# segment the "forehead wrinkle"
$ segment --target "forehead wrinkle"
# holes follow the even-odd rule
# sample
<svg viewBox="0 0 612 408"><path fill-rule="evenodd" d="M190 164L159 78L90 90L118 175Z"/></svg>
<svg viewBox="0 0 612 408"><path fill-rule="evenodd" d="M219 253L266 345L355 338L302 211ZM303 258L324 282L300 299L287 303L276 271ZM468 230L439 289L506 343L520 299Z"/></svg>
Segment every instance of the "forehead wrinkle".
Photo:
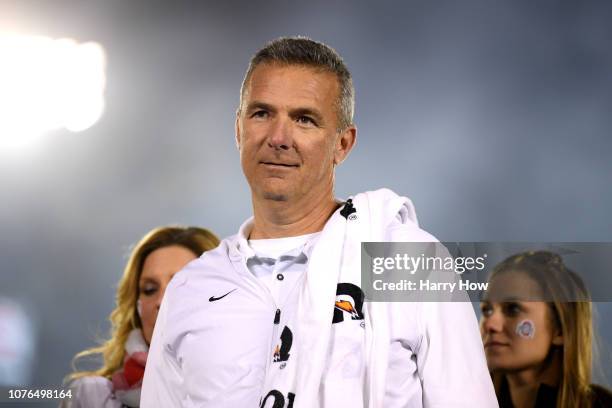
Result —
<svg viewBox="0 0 612 408"><path fill-rule="evenodd" d="M335 114L339 89L338 82L334 74L325 71L321 72L308 67L295 66L279 67L268 65L263 65L256 68L252 74L245 90L245 97L248 106L252 105L247 99L253 99L265 103L279 106L288 111L305 108L318 111L313 105L322 106L328 101ZM303 72L311 73L307 77L296 78ZM291 105L287 104L289 98L295 98ZM332 79L332 87L326 83L328 79ZM266 74L262 75L264 69L269 70Z"/></svg>

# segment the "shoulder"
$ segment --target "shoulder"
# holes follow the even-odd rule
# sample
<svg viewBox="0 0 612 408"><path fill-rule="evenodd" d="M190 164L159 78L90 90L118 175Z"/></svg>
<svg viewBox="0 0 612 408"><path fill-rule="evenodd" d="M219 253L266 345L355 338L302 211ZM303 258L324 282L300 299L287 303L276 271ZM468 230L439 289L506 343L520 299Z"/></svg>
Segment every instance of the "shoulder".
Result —
<svg viewBox="0 0 612 408"><path fill-rule="evenodd" d="M439 242L439 240L433 235L422 229L415 223L407 222L403 222L398 219L394 219L389 225L386 232L390 242Z"/></svg>
<svg viewBox="0 0 612 408"><path fill-rule="evenodd" d="M612 392L608 389L599 385L593 384L592 383L591 387L592 403L592 407L595 408L604 407L608 407L612 406Z"/></svg>
<svg viewBox="0 0 612 408"><path fill-rule="evenodd" d="M110 408L121 407L121 402L114 397L112 385L110 380L104 377L98 376L85 376L75 380L69 385L72 392L71 402L67 405L74 408L85 407L99 407Z"/></svg>
<svg viewBox="0 0 612 408"><path fill-rule="evenodd" d="M188 282L192 282L202 278L209 278L213 277L215 271L223 270L229 264L229 253L234 241L237 237L233 236L228 238L223 239L219 245L215 249L205 252L198 258L189 263L173 277L168 289L171 291L184 285Z"/></svg>
<svg viewBox="0 0 612 408"><path fill-rule="evenodd" d="M367 226L367 231L373 232L376 241L399 242L437 242L436 237L420 228L415 207L410 198L398 194L386 188L382 188L377 190L369 191L357 194L352 197L353 206L361 223ZM381 236L377 235L379 231L383 232Z"/></svg>
<svg viewBox="0 0 612 408"><path fill-rule="evenodd" d="M217 248L206 252L200 257L187 264L183 269L173 276L165 292L162 308L165 306L170 317L177 317L189 310L200 310L203 299L209 299L202 294L215 293L220 288L226 288L228 279L233 279L231 271L233 267L230 257L230 252L234 245L234 236L223 240Z"/></svg>

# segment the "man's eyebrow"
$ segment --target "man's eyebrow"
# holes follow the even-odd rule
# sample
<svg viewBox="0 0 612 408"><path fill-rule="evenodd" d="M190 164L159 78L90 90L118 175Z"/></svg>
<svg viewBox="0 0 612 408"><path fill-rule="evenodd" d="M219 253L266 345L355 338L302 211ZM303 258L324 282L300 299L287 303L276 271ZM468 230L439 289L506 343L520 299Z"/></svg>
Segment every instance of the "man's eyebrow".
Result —
<svg viewBox="0 0 612 408"><path fill-rule="evenodd" d="M257 101L253 101L248 104L246 108L246 111L252 111L260 109L263 110L270 111L274 111L274 108L269 104L263 102Z"/></svg>
<svg viewBox="0 0 612 408"><path fill-rule="evenodd" d="M311 116L317 120L318 122L323 121L323 116L317 109L304 107L305 108L300 108L292 109L289 114L293 117L307 116Z"/></svg>
<svg viewBox="0 0 612 408"><path fill-rule="evenodd" d="M291 117L311 116L319 122L323 122L323 116L320 111L315 108L307 107L302 107L300 108L295 108L290 110ZM252 112L259 109L271 112L275 112L276 110L273 106L267 103L259 101L251 101L247 106L245 112Z"/></svg>

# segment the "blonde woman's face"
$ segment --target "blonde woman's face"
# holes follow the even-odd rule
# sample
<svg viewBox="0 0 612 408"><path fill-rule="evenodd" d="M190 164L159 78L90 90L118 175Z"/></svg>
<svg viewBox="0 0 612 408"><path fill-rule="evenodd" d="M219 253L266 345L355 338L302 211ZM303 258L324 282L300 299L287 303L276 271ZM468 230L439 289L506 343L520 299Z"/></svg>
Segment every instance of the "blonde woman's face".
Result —
<svg viewBox="0 0 612 408"><path fill-rule="evenodd" d="M174 274L183 268L188 263L196 258L195 254L182 246L174 245L161 248L152 252L145 258L139 282L139 292L138 303L139 311L142 327L143 336L148 345L150 343L159 309L167 286Z"/></svg>
<svg viewBox="0 0 612 408"><path fill-rule="evenodd" d="M517 274L501 273L490 282L485 300L480 303L481 310L480 329L489 369L507 372L516 371L538 367L544 363L553 345L559 345L563 343L561 334L555 329L551 316L552 311L545 301L525 301L520 299L542 299L541 292L536 282L529 278L523 272L520 280L516 280Z"/></svg>

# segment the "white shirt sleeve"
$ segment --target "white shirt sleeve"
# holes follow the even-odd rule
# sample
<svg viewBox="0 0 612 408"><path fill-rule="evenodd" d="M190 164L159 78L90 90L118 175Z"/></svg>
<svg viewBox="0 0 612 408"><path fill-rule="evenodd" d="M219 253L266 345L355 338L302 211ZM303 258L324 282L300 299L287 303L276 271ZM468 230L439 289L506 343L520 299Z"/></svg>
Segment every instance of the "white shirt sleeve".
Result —
<svg viewBox="0 0 612 408"><path fill-rule="evenodd" d="M183 378L180 365L177 360L173 352L167 344L166 337L169 328L167 315L170 301L169 290L167 290L158 314L146 364L141 395L141 399L140 406L145 408L152 407L177 407L182 406L182 390Z"/></svg>

